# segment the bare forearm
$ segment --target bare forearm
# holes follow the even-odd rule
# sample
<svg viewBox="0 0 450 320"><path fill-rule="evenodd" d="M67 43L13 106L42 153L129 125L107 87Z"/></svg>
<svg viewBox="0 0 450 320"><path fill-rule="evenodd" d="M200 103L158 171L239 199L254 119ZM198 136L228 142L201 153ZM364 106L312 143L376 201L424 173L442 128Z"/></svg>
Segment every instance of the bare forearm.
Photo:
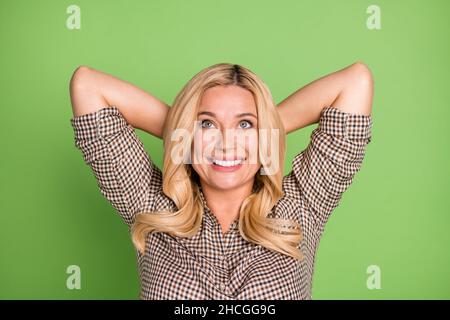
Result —
<svg viewBox="0 0 450 320"><path fill-rule="evenodd" d="M347 67L317 79L299 89L278 104L278 110L285 126L286 132L289 133L315 123L319 121L321 112L325 106L334 106L343 101L341 97L345 96L355 95L355 92L359 92L361 96L368 97L366 90L358 90L364 85L358 77L359 71L361 69L360 64L355 63ZM345 105L346 111L351 112L350 106ZM354 92L350 92L349 87L351 87Z"/></svg>
<svg viewBox="0 0 450 320"><path fill-rule="evenodd" d="M134 127L145 131L157 137L162 138L163 127L166 116L169 110L169 106L149 93L134 85L104 72L86 66L82 66L77 69L72 77L70 85L70 89L73 112L75 116L93 112L98 110L107 106L114 106L118 108L128 123Z"/></svg>

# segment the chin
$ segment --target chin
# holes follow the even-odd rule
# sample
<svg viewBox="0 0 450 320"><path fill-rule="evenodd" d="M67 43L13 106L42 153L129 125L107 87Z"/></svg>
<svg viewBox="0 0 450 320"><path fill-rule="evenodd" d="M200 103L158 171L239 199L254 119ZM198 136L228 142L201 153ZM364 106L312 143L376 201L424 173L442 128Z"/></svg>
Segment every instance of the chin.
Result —
<svg viewBox="0 0 450 320"><path fill-rule="evenodd" d="M234 183L232 184L215 184L211 186L215 188L215 189L219 189L224 191L229 190L231 190L239 187L243 185L239 183Z"/></svg>

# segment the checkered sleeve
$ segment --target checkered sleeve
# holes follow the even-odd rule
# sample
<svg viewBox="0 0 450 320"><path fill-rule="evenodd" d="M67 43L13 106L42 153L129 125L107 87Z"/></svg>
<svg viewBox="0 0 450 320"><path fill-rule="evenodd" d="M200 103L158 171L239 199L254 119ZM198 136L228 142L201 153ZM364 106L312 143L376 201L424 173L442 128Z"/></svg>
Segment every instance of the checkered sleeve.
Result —
<svg viewBox="0 0 450 320"><path fill-rule="evenodd" d="M145 150L143 144L137 136L132 126L128 124L123 116L115 106L109 106L91 113L73 117L70 121L74 131L76 148L81 150L85 163L90 166L96 178L98 186L102 194L113 206L118 212L129 228L134 220L134 215L143 209L144 203L149 197L152 176L155 168L150 157Z"/></svg>
<svg viewBox="0 0 450 320"><path fill-rule="evenodd" d="M310 217L308 217L318 231L322 231L332 211L337 207L344 192L350 185L356 173L360 170L367 145L371 140L372 116L344 112L334 107L327 106L322 110L318 127L312 131L309 143L305 150L295 156L292 162L292 170L298 183L300 194L309 206Z"/></svg>

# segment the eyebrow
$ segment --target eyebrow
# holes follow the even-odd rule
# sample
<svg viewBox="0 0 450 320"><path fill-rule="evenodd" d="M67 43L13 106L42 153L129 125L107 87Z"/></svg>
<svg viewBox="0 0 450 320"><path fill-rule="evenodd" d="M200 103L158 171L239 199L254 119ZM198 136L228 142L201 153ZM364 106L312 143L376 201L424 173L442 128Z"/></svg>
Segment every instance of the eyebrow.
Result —
<svg viewBox="0 0 450 320"><path fill-rule="evenodd" d="M251 116L257 119L257 116L255 114L251 113L241 113L236 115L236 118L247 116ZM204 111L199 113L198 112L197 116L204 115L209 115L216 118L216 117L215 113L207 111Z"/></svg>

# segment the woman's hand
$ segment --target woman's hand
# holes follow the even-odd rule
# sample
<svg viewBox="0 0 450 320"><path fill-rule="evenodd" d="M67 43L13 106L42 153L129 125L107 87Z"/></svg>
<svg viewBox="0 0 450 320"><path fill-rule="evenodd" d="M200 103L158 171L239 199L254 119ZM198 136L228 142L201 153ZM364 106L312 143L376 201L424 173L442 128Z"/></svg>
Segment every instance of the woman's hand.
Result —
<svg viewBox="0 0 450 320"><path fill-rule="evenodd" d="M321 112L324 107L329 106L335 107L343 111L358 114L370 115L372 106L373 90L373 81L370 69L363 62L357 62L347 67L320 78L299 89L278 104L278 109L287 133L289 133L319 121Z"/></svg>
<svg viewBox="0 0 450 320"><path fill-rule="evenodd" d="M118 108L128 123L134 127L147 132L159 138L162 138L163 128L167 114L169 110L169 106L149 93L130 83L108 74L94 69L87 66L80 66L75 71L72 76L70 83L70 93L74 117L77 116L97 111L108 106L114 106Z"/></svg>

